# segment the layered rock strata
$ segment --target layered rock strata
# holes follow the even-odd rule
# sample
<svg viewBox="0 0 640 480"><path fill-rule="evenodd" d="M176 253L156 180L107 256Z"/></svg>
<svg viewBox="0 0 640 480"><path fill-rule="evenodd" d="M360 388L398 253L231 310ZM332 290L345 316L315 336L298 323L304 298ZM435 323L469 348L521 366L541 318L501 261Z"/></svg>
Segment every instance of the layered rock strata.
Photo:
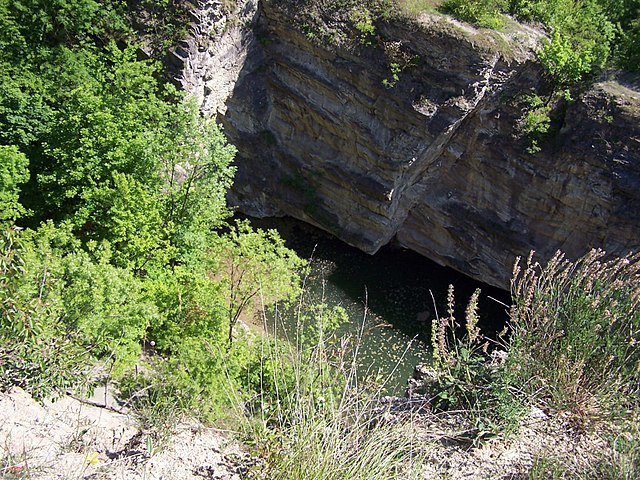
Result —
<svg viewBox="0 0 640 480"><path fill-rule="evenodd" d="M523 93L538 89L542 73L532 54L541 32L513 23L503 32L477 31L445 17L423 14L416 22L393 20L377 25L375 37L348 47L319 42L312 32L293 27L295 12L267 3L245 3L226 17L219 3L200 1L198 6L193 36L175 55L183 65L182 84L198 98L206 115L215 115L238 150L238 171L231 200L246 213L260 216L289 215L308 222L371 254L392 241L485 282L506 288L514 259L535 249L543 260L560 248L574 258L597 246L617 255L640 249L640 90L632 78L605 79L555 114L553 132L536 154L527 153L528 140L517 132L523 116Z"/></svg>

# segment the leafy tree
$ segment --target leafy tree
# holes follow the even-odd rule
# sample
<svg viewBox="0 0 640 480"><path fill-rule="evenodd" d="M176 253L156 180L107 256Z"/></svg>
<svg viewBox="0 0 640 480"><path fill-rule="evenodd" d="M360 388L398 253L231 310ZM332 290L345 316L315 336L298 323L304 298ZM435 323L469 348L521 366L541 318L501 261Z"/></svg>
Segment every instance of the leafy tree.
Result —
<svg viewBox="0 0 640 480"><path fill-rule="evenodd" d="M129 28L119 12L124 3L105 0L0 0L0 142L14 147L0 147L0 222L19 220L28 230L10 229L3 250L1 337L6 340L4 368L13 369L8 377L42 395L49 389L68 386L78 379L78 369L98 359L112 366L114 373L121 373L137 359L144 343L156 339L165 353L174 354L190 339L206 338L223 345L225 310L218 280L211 279L214 231L228 215L224 196L234 172L229 165L235 152L214 123L201 119L195 106L173 88L159 83L159 64L136 59L136 47L118 43ZM76 359L66 364L55 361L62 358ZM56 379L55 369L65 372Z"/></svg>
<svg viewBox="0 0 640 480"><path fill-rule="evenodd" d="M226 206L226 193L231 185L235 169L230 166L236 151L235 147L228 144L220 128L213 121L205 122L200 118L195 103L189 102L180 105L180 109L173 112L170 132L171 138L164 142L167 150L162 156L163 160L161 169L163 181L161 192L163 224L168 231L172 242L179 250L179 261L183 263L188 261L187 257L194 255L199 256L199 251L208 249L212 230L219 227L231 215Z"/></svg>
<svg viewBox="0 0 640 480"><path fill-rule="evenodd" d="M619 60L622 66L630 70L640 70L640 6L638 9L637 17L629 23L629 25L627 29L623 31L622 38L619 50Z"/></svg>
<svg viewBox="0 0 640 480"><path fill-rule="evenodd" d="M0 146L0 162L0 219L4 235L0 243L0 388L18 384L40 398L78 383L94 362L102 362L116 378L126 374L133 364L143 361L142 348L148 349L152 373L124 385L133 388L143 387L150 402L166 402L212 414L223 400L225 388L234 387L243 363L248 361L247 345L239 341L231 348L234 327L242 312L256 300L260 287L268 302L292 297L300 290L296 269L303 264L273 231L255 231L242 221L224 234L230 213L224 197L234 174L231 164L235 151L214 122L202 119L195 104L171 86L162 85L160 64L137 59L137 47L126 42L129 30L123 10L130 7L116 0L0 0ZM161 10L169 3L159 0Z"/></svg>
<svg viewBox="0 0 640 480"><path fill-rule="evenodd" d="M540 59L548 74L555 80L556 84L561 86L575 84L585 75L593 70L603 68L608 61L615 36L615 26L606 16L601 6L595 0L580 2L573 0L558 1L555 11L549 16L552 29L551 41L544 45L539 54Z"/></svg>
<svg viewBox="0 0 640 480"><path fill-rule="evenodd" d="M306 264L291 250L286 247L283 241L274 230L253 230L247 221L237 223L223 240L221 256L228 290L227 304L228 322L228 341L230 346L233 341L233 330L243 312L256 301L258 294L262 295L264 303L270 303L276 300L295 298L300 292L300 280L296 272Z"/></svg>

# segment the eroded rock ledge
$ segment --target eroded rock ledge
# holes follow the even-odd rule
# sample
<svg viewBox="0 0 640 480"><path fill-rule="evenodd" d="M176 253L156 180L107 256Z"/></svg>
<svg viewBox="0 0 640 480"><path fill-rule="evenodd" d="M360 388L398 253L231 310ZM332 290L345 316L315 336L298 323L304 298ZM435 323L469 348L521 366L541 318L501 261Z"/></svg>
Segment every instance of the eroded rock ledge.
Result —
<svg viewBox="0 0 640 480"><path fill-rule="evenodd" d="M440 16L424 14L414 22L391 20L377 26L373 44L347 48L326 44L292 26L294 14L290 8L253 0L243 3L229 16L215 0L198 0L192 36L175 56L183 64L182 85L198 98L206 115L216 115L238 150L238 172L231 200L244 212L256 216L289 215L323 228L350 244L372 254L391 240L489 284L507 287L514 258L535 249L542 259L561 249L574 258L597 246L615 254L640 249L640 90L638 80L621 76L600 81L560 112L555 133L537 154L527 154L527 138L518 138L516 125L522 116L522 94L539 88L541 72L532 51L541 33L514 23L501 33L476 30ZM395 52L409 63L395 82L390 67Z"/></svg>

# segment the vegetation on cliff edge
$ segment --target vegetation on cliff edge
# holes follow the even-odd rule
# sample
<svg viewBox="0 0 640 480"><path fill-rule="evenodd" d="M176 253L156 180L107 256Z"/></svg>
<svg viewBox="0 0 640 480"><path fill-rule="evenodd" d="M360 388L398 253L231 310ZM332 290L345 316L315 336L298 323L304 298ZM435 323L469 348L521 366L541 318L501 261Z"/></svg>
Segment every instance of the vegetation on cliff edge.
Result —
<svg viewBox="0 0 640 480"><path fill-rule="evenodd" d="M297 23L309 36L322 38L333 43L347 44L348 28L354 29L355 37L360 36L360 43L368 45L373 43L379 23L392 19L405 20L417 17L421 13L442 11L477 26L501 29L505 24L505 13L523 22L532 22L546 29L549 38L543 42L539 55L540 60L552 81L560 87L572 86L592 73L607 67L621 68L634 71L640 68L638 61L640 50L638 39L640 20L640 3L636 0L620 0L616 1L600 0L449 0L439 1L377 0L332 2L273 0L275 4L281 4L286 8L303 2L305 9L297 8L294 16Z"/></svg>
<svg viewBox="0 0 640 480"><path fill-rule="evenodd" d="M255 231L245 224L231 225L224 197L232 181L234 150L214 123L200 117L196 106L170 85L160 83L160 64L138 58L124 4L116 1L72 0L7 0L0 2L0 145L0 196L2 231L0 246L0 295L2 299L0 362L1 388L18 385L40 398L93 379L91 368L96 362L107 376L124 379L126 389L138 398L136 386L145 386L144 395L179 404L204 416L212 416L228 401L227 388L240 388L250 347L233 328L240 314L250 308L255 286L261 284L272 302L297 295L299 280L296 271L304 265L273 232ZM133 369L146 361L154 369Z"/></svg>

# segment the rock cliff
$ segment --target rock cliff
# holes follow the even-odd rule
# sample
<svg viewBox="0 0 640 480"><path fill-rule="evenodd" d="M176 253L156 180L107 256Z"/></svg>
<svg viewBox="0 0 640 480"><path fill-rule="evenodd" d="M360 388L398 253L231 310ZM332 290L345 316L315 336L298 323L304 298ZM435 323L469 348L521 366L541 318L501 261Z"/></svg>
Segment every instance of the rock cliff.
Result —
<svg viewBox="0 0 640 480"><path fill-rule="evenodd" d="M542 259L561 249L573 258L596 246L615 254L640 249L640 92L637 79L621 77L604 79L554 113L552 133L532 155L517 128L523 114L522 94L540 88L541 72L532 53L542 33L514 22L501 32L477 30L436 14L424 14L410 22L396 17L375 24L375 32L366 36L347 23L314 30L301 23L293 5L249 0L228 14L215 0L199 0L192 35L174 54L182 68L181 83L200 100L204 114L215 115L238 150L238 172L231 200L244 212L256 216L290 215L320 227L370 254L392 241L485 282L506 288L514 258L535 249Z"/></svg>

